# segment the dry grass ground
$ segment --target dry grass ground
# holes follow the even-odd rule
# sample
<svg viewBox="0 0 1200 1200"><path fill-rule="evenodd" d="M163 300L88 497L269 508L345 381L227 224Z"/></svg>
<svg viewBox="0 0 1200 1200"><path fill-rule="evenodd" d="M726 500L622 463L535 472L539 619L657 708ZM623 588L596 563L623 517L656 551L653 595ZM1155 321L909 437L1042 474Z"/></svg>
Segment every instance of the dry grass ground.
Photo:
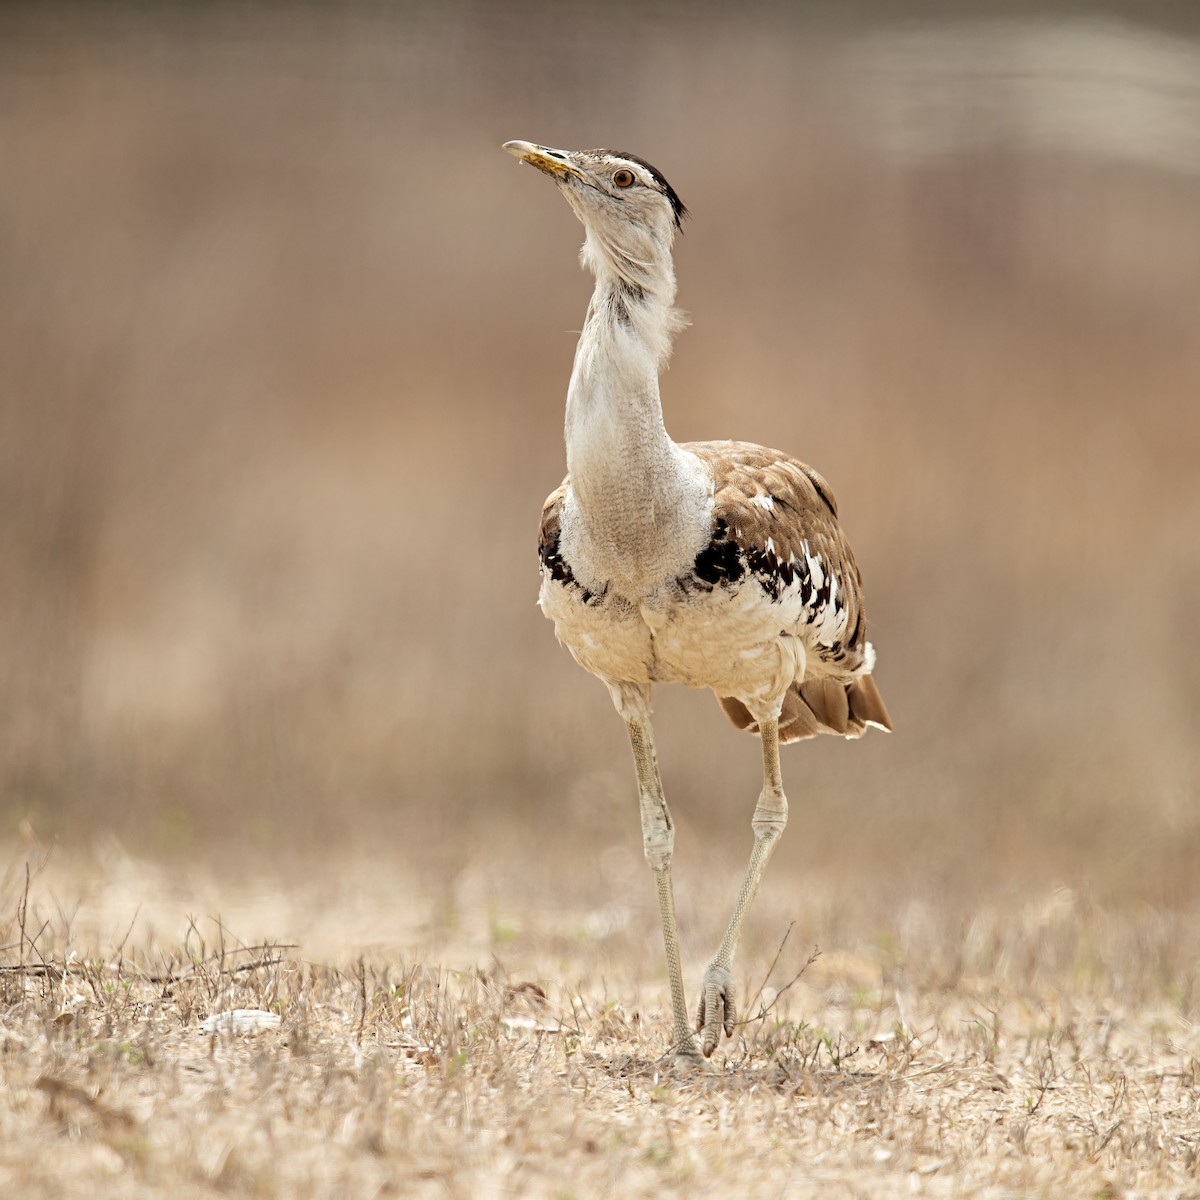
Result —
<svg viewBox="0 0 1200 1200"><path fill-rule="evenodd" d="M702 1196L1200 1197L1200 1047L1197 921L1099 910L1060 890L989 912L912 907L903 915L842 911L819 884L791 915L768 886L740 974L749 1018L704 1071L677 1071L663 1060L669 1019L651 907L626 894L584 894L555 871L532 892L502 867L458 880L458 908L430 905L428 888L377 862L325 864L356 880L339 908L325 880L203 881L110 855L102 862L52 865L27 888L21 870L11 872L1 933L8 965L0 975L0 1190L11 1196ZM279 1029L243 1035L201 1032L206 1017L242 1007L280 1014ZM344 932L365 927L400 934L397 944L347 945ZM685 905L688 923L717 929L717 904ZM220 920L188 906L203 897L220 906ZM813 933L823 924L825 951L810 962ZM777 958L762 931L788 933ZM543 903L542 886L561 897L557 909Z"/></svg>

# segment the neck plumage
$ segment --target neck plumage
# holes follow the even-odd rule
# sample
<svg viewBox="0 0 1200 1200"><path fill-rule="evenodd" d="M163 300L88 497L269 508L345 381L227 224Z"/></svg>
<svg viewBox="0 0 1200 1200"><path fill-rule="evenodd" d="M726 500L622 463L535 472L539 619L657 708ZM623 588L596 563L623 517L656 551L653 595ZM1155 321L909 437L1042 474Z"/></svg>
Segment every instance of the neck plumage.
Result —
<svg viewBox="0 0 1200 1200"><path fill-rule="evenodd" d="M642 263L614 257L611 248L595 245L590 231L582 256L598 277L577 350L568 393L565 428L567 457L572 489L595 557L597 574L634 581L662 568L679 536L678 523L689 518L695 505L696 480L689 459L670 438L664 426L659 390L659 372L669 356L673 337L685 322L672 305L676 285L668 251L656 262Z"/></svg>

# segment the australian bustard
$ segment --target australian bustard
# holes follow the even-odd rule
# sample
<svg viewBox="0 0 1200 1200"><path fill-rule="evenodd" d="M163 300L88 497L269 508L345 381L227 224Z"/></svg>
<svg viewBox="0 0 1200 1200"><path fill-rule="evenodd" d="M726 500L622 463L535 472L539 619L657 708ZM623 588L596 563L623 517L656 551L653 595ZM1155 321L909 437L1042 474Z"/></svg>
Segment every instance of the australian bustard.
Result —
<svg viewBox="0 0 1200 1200"><path fill-rule="evenodd" d="M683 320L676 311L672 245L686 208L661 174L638 156L602 150L564 151L513 140L503 148L552 177L586 229L581 260L597 279L574 360L566 401L565 437L568 475L542 508L540 606L577 662L604 682L629 734L638 784L645 855L655 875L667 959L677 1057L711 1056L723 1030L731 1036L736 1018L732 966L743 923L788 815L779 762L779 744L826 733L858 738L868 725L890 730L889 716L871 676L876 654L867 639L860 578L829 487L816 470L778 451L738 441L675 444L664 429L658 379ZM754 848L727 929L704 974L694 1036L685 1002L670 870L675 833L660 781L650 720L650 686L667 680L713 690L733 723L762 737L764 784L753 815Z"/></svg>

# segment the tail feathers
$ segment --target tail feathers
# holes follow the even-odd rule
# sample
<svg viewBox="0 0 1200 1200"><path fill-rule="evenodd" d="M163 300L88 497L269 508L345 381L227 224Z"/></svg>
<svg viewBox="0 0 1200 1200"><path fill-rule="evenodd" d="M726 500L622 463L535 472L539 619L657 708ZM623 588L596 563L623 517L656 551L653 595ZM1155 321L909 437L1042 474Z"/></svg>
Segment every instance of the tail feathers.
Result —
<svg viewBox="0 0 1200 1200"><path fill-rule="evenodd" d="M867 675L846 682L826 677L808 679L791 687L784 699L779 726L781 742L792 742L824 734L836 734L850 738L859 738L870 725L891 732L892 725L884 702L872 677ZM735 726L753 733L759 733L758 723L740 700L722 696L719 703Z"/></svg>

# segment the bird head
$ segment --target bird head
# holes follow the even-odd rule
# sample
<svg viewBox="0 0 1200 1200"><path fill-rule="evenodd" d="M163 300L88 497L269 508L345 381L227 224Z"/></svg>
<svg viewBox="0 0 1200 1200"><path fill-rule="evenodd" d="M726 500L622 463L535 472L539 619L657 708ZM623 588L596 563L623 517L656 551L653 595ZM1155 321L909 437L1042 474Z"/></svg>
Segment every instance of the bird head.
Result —
<svg viewBox="0 0 1200 1200"><path fill-rule="evenodd" d="M675 287L670 255L674 237L687 211L675 191L655 168L635 155L601 149L581 151L558 150L522 141L507 141L503 149L552 177L584 226L586 237L581 256L585 265L599 277L610 275L632 289L649 293Z"/></svg>

